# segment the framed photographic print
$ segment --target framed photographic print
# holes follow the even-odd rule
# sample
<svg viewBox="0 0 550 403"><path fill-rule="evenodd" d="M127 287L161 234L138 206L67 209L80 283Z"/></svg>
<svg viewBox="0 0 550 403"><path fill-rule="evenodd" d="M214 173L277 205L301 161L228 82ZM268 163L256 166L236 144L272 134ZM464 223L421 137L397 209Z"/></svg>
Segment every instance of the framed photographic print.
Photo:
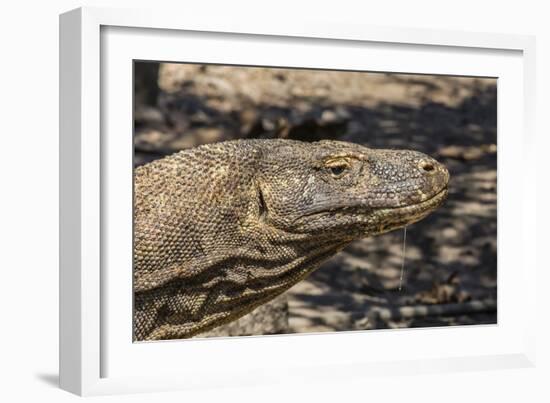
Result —
<svg viewBox="0 0 550 403"><path fill-rule="evenodd" d="M534 39L524 36L315 24L282 27L276 24L219 22L159 12L95 9L78 9L61 15L61 146L60 385L66 390L85 395L255 384L300 378L334 380L386 372L394 374L530 366L533 358L533 332L528 312L534 301L534 244L525 241L534 223L523 188L533 180L515 167L529 158Z"/></svg>

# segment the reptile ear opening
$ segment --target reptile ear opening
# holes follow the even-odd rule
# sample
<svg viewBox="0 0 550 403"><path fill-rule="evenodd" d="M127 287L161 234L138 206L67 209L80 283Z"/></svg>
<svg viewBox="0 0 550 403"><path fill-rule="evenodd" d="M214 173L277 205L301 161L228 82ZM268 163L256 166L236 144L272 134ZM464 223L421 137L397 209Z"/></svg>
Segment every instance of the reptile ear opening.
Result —
<svg viewBox="0 0 550 403"><path fill-rule="evenodd" d="M268 214L267 206L261 189L258 185L258 201L259 213L258 217L260 222L265 222L267 217L267 212Z"/></svg>

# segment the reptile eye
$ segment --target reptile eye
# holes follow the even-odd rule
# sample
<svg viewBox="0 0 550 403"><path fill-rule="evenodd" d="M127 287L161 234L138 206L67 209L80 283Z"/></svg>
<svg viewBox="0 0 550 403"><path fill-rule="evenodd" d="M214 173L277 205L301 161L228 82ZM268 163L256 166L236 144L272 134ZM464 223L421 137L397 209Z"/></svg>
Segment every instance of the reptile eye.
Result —
<svg viewBox="0 0 550 403"><path fill-rule="evenodd" d="M343 165L339 165L337 166L333 166L329 168L332 175L336 176L337 177L341 175L346 169L347 167Z"/></svg>

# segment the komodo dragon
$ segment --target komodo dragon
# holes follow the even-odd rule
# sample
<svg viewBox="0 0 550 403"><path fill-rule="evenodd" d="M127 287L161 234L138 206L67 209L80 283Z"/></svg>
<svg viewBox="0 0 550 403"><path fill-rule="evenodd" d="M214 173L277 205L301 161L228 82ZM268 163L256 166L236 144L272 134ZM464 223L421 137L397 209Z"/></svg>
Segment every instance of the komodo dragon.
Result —
<svg viewBox="0 0 550 403"><path fill-rule="evenodd" d="M239 318L282 293L307 276L323 262L354 240L390 231L413 223L425 217L446 199L449 174L445 167L428 156L415 151L371 149L352 143L337 141L304 142L276 139L272 140L234 140L185 150L135 169L134 217L135 221L134 260L134 340L147 340L188 338Z"/></svg>

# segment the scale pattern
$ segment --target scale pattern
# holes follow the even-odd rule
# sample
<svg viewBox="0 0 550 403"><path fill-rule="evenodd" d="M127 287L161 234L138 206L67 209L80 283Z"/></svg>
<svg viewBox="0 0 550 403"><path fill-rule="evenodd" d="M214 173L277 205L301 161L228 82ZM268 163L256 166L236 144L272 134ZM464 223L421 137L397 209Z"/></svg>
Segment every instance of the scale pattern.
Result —
<svg viewBox="0 0 550 403"><path fill-rule="evenodd" d="M134 199L134 341L188 338L239 318L280 294L301 280L353 240L375 235L408 225L423 218L440 205L446 197L449 174L445 167L426 155L409 150L374 150L357 144L337 141L304 142L277 139L273 140L238 140L207 145L184 151L136 168Z"/></svg>

